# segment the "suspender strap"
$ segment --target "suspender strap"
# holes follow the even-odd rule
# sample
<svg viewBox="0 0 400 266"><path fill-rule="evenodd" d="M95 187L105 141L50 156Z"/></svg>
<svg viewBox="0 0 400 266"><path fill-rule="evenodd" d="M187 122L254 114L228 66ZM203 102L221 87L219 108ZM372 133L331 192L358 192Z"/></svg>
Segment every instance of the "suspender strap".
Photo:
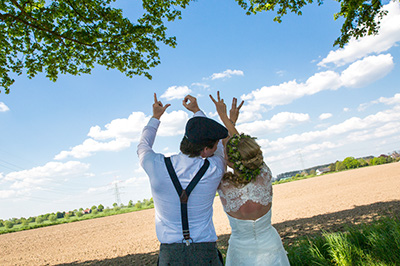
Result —
<svg viewBox="0 0 400 266"><path fill-rule="evenodd" d="M173 183L179 197L180 197L181 207L181 214L182 228L184 239L189 246L190 235L188 219L187 206L188 198L194 188L200 180L207 170L209 166L209 162L206 158L203 165L192 180L191 180L186 189L183 189L179 181L171 162L170 157L165 157L164 159L170 177Z"/></svg>

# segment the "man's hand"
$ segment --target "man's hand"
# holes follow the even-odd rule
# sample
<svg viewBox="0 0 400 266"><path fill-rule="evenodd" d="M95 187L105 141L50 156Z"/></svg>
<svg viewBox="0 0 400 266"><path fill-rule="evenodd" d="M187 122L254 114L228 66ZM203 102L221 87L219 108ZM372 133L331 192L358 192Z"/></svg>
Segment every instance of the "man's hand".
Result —
<svg viewBox="0 0 400 266"><path fill-rule="evenodd" d="M237 98L233 98L232 103L232 105L230 111L230 119L233 124L236 124L237 119L238 119L240 108L243 106L244 102L244 101L241 102L239 106L237 106Z"/></svg>
<svg viewBox="0 0 400 266"><path fill-rule="evenodd" d="M184 98L183 102L183 106L190 111L194 113L200 111L200 108L198 107L197 100L196 98L190 95L188 95Z"/></svg>
<svg viewBox="0 0 400 266"><path fill-rule="evenodd" d="M163 105L160 100L159 102L157 99L156 93L154 93L154 97L153 112L153 117L159 120L164 113L166 109L170 106L170 104L166 104L164 107Z"/></svg>

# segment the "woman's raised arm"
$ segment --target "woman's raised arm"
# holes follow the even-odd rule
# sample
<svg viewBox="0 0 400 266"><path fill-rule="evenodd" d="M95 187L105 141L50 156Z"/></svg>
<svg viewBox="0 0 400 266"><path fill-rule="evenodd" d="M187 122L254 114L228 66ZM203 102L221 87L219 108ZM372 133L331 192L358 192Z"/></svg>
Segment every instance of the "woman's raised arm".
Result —
<svg viewBox="0 0 400 266"><path fill-rule="evenodd" d="M216 100L210 95L211 100L213 101L216 107L217 112L221 120L224 124L225 126L228 130L230 136L233 136L234 134L238 134L238 132L235 126L237 120L239 115L239 111L242 106L244 102L242 100L241 105L237 106L237 99L233 98L232 102L232 106L230 112L230 118L228 117L226 108L226 104L225 104L223 99L220 98L220 94L218 90L217 95L217 100Z"/></svg>

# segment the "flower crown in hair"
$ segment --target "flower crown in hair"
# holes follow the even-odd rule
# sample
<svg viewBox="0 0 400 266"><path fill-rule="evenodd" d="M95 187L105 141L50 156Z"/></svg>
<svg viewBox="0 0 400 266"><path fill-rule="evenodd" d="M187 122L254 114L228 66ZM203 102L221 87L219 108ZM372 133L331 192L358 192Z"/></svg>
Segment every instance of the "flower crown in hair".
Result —
<svg viewBox="0 0 400 266"><path fill-rule="evenodd" d="M238 149L238 146L241 140L247 138L251 139L255 139L257 138L241 133L243 134L237 135L239 134L234 134L229 140L226 145L227 151L228 159L232 164L233 162L234 169L238 172L240 177L241 177L247 181L251 181L254 177L254 180L260 173L260 168L254 169L250 169L243 165L242 158Z"/></svg>

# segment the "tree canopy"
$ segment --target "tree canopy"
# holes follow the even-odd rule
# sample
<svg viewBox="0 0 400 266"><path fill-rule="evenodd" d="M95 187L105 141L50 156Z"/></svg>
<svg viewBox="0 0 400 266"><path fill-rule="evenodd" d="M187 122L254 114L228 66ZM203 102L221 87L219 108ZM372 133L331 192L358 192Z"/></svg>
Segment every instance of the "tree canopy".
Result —
<svg viewBox="0 0 400 266"><path fill-rule="evenodd" d="M382 4L381 0L335 0L340 3L340 11L334 15L334 19L336 20L341 17L345 18L341 30L341 35L334 41L334 46L339 45L339 47L343 47L353 37L357 39L363 36L377 34L379 29L379 21L387 12L382 9ZM247 10L247 14L254 14L265 11L276 11L276 15L273 21L281 22L283 16L289 12L294 13L298 15L302 15L301 8L306 5L315 2L319 5L323 4L323 0L242 0L236 0L243 9Z"/></svg>
<svg viewBox="0 0 400 266"><path fill-rule="evenodd" d="M82 73L90 73L95 64L102 65L109 69L117 69L129 77L136 75L143 75L150 79L149 69L160 64L159 45L176 46L176 38L167 36L165 22L181 18L181 10L194 0L142 0L142 16L133 22L123 16L122 10L111 6L115 0L55 0L51 1L39 0L0 0L0 75L1 79L0 84L7 95L10 91L10 87L15 81L9 74L22 75L24 70L28 78L33 78L37 73L44 72L49 80L56 81L59 74L67 74L78 75ZM379 20L386 13L381 9L382 5L380 0L367 1L363 0L337 0L341 6L341 11L335 14L335 19L341 17L345 19L341 31L341 35L333 44L343 47L351 37L359 38L366 35L377 34L379 27ZM301 15L301 8L314 0L235 0L249 15L265 11L277 11L274 21L281 22L283 16L289 12ZM318 5L322 5L322 0L317 0Z"/></svg>

